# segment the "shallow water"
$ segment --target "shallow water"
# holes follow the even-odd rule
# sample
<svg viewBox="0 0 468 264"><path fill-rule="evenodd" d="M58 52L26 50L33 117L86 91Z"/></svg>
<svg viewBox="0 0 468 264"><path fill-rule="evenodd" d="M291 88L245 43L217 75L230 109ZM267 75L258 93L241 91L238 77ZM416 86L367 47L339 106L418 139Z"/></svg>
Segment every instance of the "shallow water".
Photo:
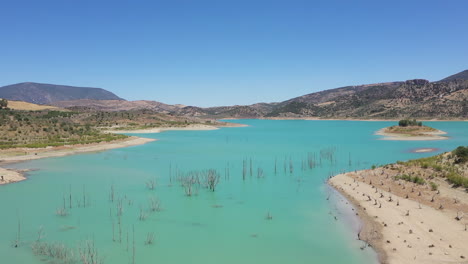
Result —
<svg viewBox="0 0 468 264"><path fill-rule="evenodd" d="M135 239L135 263L322 263L375 263L375 254L369 250L360 251L362 243L356 240L355 230L358 225L349 212L344 212L338 198L327 199L331 192L325 183L326 178L339 172L368 168L375 165L434 155L468 143L468 125L464 122L425 122L430 126L446 131L451 139L443 141L383 141L373 134L376 130L391 125L395 122L237 120L250 127L226 128L210 131L170 131L159 134L144 134L140 136L160 139L145 145L96 153L38 160L14 165L15 168L38 168L30 173L27 181L0 187L1 222L0 227L0 254L2 263L43 263L52 259L32 254L31 246L38 237L38 229L43 228L42 242L61 243L76 250L85 240L92 240L106 263L133 263L133 235ZM217 169L221 178L214 193L200 185L194 196L187 197L177 178L187 171ZM149 197L157 197L161 203L161 212L149 212ZM436 153L411 153L414 148L438 148ZM144 183L155 178L158 186L150 191ZM68 216L58 216L55 211L66 204ZM151 232L155 234L154 244L145 245L146 237ZM11 247L18 234L18 221L20 225L20 247ZM119 232L118 201L121 201L123 210ZM112 186L114 190L114 201L109 201ZM243 181L243 160L246 164L246 175ZM139 221L140 210L148 217ZM68 209L70 192L72 208ZM250 160L252 160L252 177L250 173Z"/></svg>

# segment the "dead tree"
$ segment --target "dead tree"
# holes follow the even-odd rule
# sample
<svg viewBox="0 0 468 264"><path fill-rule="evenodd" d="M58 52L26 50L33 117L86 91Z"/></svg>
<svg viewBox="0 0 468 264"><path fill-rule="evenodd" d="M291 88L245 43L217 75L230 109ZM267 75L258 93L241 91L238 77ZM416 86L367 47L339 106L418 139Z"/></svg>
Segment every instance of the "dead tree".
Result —
<svg viewBox="0 0 468 264"><path fill-rule="evenodd" d="M20 246L21 242L21 222L19 217L18 215L17 231L17 236L15 241L14 242L14 247L17 248Z"/></svg>
<svg viewBox="0 0 468 264"><path fill-rule="evenodd" d="M154 197L150 197L149 199L149 203L150 211L154 212L159 211L161 210L160 205L160 200L158 198Z"/></svg>
<svg viewBox="0 0 468 264"><path fill-rule="evenodd" d="M135 242L135 230L134 225L132 226L133 232L133 239L132 254L132 264L135 264L136 251Z"/></svg>
<svg viewBox="0 0 468 264"><path fill-rule="evenodd" d="M275 176L277 173L277 159L275 156L274 170Z"/></svg>
<svg viewBox="0 0 468 264"><path fill-rule="evenodd" d="M243 179L245 182L246 174L246 164L247 166L246 161L247 160L243 159L243 168L242 173Z"/></svg>
<svg viewBox="0 0 468 264"><path fill-rule="evenodd" d="M207 171L206 180L206 184L210 190L214 192L216 187L219 182L220 177L218 172L216 170L212 169L211 169Z"/></svg>
<svg viewBox="0 0 468 264"><path fill-rule="evenodd" d="M289 164L289 171L291 175L294 171L294 168L293 163L291 158L290 157Z"/></svg>
<svg viewBox="0 0 468 264"><path fill-rule="evenodd" d="M69 191L69 207L71 210L72 206L72 195L71 186L70 184Z"/></svg>
<svg viewBox="0 0 468 264"><path fill-rule="evenodd" d="M95 246L94 241L90 240L86 241L85 241L83 246L79 248L79 256L82 264L103 264L104 260L101 258L97 249Z"/></svg>
<svg viewBox="0 0 468 264"><path fill-rule="evenodd" d="M264 172L262 168L258 168L257 171L257 178L263 178L264 176Z"/></svg>
<svg viewBox="0 0 468 264"><path fill-rule="evenodd" d="M155 236L153 232L149 232L148 231L147 236L144 243L146 244L144 245L150 245L154 243Z"/></svg>
<svg viewBox="0 0 468 264"><path fill-rule="evenodd" d="M137 218L141 221L142 221L146 220L147 216L147 215L144 211L142 207L140 205L139 217Z"/></svg>
<svg viewBox="0 0 468 264"><path fill-rule="evenodd" d="M150 190L154 190L156 186L156 181L155 179L151 179L149 180L145 183L147 188Z"/></svg>

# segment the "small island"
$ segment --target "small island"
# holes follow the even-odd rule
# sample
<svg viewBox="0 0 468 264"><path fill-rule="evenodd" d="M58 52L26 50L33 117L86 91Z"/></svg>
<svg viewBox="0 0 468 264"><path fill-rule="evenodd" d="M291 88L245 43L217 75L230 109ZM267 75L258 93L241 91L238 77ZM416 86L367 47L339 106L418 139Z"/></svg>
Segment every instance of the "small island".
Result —
<svg viewBox="0 0 468 264"><path fill-rule="evenodd" d="M376 135L384 136L381 140L420 140L424 141L431 140L444 140L449 138L445 136L446 132L432 128L433 127L424 126L421 121L417 121L416 119L411 120L407 119L403 119L398 122L398 125L393 126L384 128L376 132Z"/></svg>

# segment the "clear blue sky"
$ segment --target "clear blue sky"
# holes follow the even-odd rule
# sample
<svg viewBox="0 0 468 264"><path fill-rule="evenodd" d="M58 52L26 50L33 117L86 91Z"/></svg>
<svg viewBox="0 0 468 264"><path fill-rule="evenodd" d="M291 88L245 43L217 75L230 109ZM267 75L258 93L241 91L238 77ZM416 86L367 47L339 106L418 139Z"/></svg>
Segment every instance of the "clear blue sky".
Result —
<svg viewBox="0 0 468 264"><path fill-rule="evenodd" d="M339 1L257 0L127 1L73 0L41 1L1 0L0 5L0 86L26 81L105 88L129 100L145 99L165 102L204 106L242 104L279 101L316 91L343 86L418 78L437 80L468 68L468 0L441 0L369 1L347 0Z"/></svg>

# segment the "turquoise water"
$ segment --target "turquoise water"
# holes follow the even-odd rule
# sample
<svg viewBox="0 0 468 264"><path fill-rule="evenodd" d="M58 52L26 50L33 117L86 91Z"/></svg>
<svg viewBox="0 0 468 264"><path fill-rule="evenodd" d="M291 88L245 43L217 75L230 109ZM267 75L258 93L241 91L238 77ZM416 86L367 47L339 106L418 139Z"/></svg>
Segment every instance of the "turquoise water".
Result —
<svg viewBox="0 0 468 264"><path fill-rule="evenodd" d="M0 254L2 263L57 263L46 257L34 255L30 246L38 239L38 231L42 226L43 234L41 240L48 243L62 243L75 250L87 240L92 240L106 263L132 263L134 247L136 263L376 263L375 254L369 250L360 250L361 242L357 241L355 231L351 228L353 220L336 211L338 198L326 199L332 193L325 183L328 176L344 171L368 168L380 164L433 155L434 153L410 153L414 148L438 148L437 154L468 143L468 124L463 122L426 122L431 126L448 132L449 141L383 141L373 134L376 130L391 125L395 122L237 120L249 127L227 128L210 131L170 131L159 134L139 135L159 140L145 145L94 153L32 161L11 166L17 168L34 168L26 181L0 187L1 222L0 227ZM200 171L214 168L219 173L220 179L215 191L211 192L203 186L194 187L193 196L188 197L177 178L191 171ZM69 205L70 189L72 198L72 208L67 210L68 216L57 216L56 209ZM148 205L151 198L160 200L161 211L151 212ZM122 204L121 235L119 240L118 216L119 200ZM19 248L12 246L18 234L18 221L21 227ZM153 179L158 183L154 190L148 189L145 183ZM153 244L144 244L149 232L154 234ZM114 202L110 201L111 188L114 188ZM140 212L147 216L145 220L139 220ZM247 166L243 180L243 161ZM86 200L86 207L83 206L83 192ZM250 173L250 161L252 161L252 177Z"/></svg>

